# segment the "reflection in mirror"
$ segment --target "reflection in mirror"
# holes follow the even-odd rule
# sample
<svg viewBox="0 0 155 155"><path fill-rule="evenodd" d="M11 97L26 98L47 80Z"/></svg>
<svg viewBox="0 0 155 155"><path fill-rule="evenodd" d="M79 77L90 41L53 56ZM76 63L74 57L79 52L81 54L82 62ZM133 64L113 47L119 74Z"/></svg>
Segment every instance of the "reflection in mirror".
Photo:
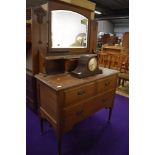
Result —
<svg viewBox="0 0 155 155"><path fill-rule="evenodd" d="M87 44L88 28L88 19L84 16L75 12L66 10L53 10L55 11L51 11L51 32L52 48L87 48Z"/></svg>

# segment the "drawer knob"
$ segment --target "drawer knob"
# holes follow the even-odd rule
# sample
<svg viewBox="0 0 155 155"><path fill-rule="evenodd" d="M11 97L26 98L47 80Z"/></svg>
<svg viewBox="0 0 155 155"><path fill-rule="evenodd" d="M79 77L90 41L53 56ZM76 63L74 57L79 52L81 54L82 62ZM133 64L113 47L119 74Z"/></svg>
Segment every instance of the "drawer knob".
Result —
<svg viewBox="0 0 155 155"><path fill-rule="evenodd" d="M85 91L83 90L79 91L78 90L77 95L80 96L85 94Z"/></svg>
<svg viewBox="0 0 155 155"><path fill-rule="evenodd" d="M106 86L110 85L110 81L106 82L105 81L105 86Z"/></svg>
<svg viewBox="0 0 155 155"><path fill-rule="evenodd" d="M103 99L102 102L106 102L106 99Z"/></svg>
<svg viewBox="0 0 155 155"><path fill-rule="evenodd" d="M83 110L79 110L81 111L77 111L76 114L78 116L80 116L83 112Z"/></svg>

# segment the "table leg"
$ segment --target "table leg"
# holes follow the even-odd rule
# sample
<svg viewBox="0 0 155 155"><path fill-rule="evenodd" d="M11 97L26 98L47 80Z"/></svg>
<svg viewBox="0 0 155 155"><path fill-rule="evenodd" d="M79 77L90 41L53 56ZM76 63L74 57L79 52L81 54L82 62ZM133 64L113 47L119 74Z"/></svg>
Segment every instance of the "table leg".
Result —
<svg viewBox="0 0 155 155"><path fill-rule="evenodd" d="M43 118L40 118L40 133L42 136L44 131L43 120L44 122Z"/></svg>
<svg viewBox="0 0 155 155"><path fill-rule="evenodd" d="M109 116L108 121L110 121L112 113L112 108L109 108Z"/></svg>
<svg viewBox="0 0 155 155"><path fill-rule="evenodd" d="M58 142L57 141L58 145L58 155L62 155L62 145L61 147L62 143L62 136L58 136L57 140Z"/></svg>
<svg viewBox="0 0 155 155"><path fill-rule="evenodd" d="M124 84L125 80L123 78L122 80L122 85L124 88Z"/></svg>
<svg viewBox="0 0 155 155"><path fill-rule="evenodd" d="M118 88L121 84L121 80L122 79L118 78Z"/></svg>

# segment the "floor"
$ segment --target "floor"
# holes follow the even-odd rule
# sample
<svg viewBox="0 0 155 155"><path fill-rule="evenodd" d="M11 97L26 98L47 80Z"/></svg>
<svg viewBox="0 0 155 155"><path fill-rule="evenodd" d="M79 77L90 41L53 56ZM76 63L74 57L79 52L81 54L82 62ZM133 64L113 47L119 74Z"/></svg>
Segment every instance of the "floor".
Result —
<svg viewBox="0 0 155 155"><path fill-rule="evenodd" d="M122 96L129 97L129 82L127 81L125 81L124 85L122 85L118 86L116 90L116 94L118 94Z"/></svg>
<svg viewBox="0 0 155 155"><path fill-rule="evenodd" d="M81 122L74 127L73 130L65 134L62 144L62 149L63 155L129 155L129 99L119 95L115 95L115 102L112 115L111 122L109 123L107 122L108 116L108 110L104 109L96 113L87 119ZM27 138L26 145L26 151L27 151L26 155L57 155L57 149L56 138L53 130L46 121L45 124L45 132L43 136L40 136L40 132L39 119L37 115L27 107L26 125L27 127L26 134Z"/></svg>

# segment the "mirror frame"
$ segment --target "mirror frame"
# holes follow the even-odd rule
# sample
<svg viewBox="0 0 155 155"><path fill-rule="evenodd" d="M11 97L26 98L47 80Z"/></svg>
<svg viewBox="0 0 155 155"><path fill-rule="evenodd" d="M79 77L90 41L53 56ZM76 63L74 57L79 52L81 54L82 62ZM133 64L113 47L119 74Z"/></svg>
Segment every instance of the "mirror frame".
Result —
<svg viewBox="0 0 155 155"><path fill-rule="evenodd" d="M48 21L49 21L48 28L48 38L49 42L48 47L48 51L51 53L62 53L60 52L65 53L88 53L90 48L90 32L91 16L91 11L83 8L77 7L73 5L64 3L64 2L53 2L51 3L53 4L49 3L48 7L49 12ZM72 11L80 14L84 16L88 19L88 27L87 44L87 48L52 48L52 44L51 31L51 23L52 25L51 16L51 11L55 11L53 10L63 10Z"/></svg>
<svg viewBox="0 0 155 155"><path fill-rule="evenodd" d="M53 24L51 26L52 32L51 37L52 43L52 47L50 48L87 48L88 44L88 21L87 17L84 16L76 12L75 12L68 10L52 10L51 13L52 18L51 19L52 24L54 21L55 20L56 25L57 23L57 28L56 26L55 28ZM77 43L76 37L77 38L81 34L85 36L83 36L86 40L85 39L86 44L82 46L81 44ZM64 44L65 40L69 40L69 44ZM66 38L66 36L64 37L63 33L64 33L71 37ZM56 18L53 16L54 14L60 16ZM86 20L86 23L82 24L82 20ZM62 15L61 17L60 14L63 15L63 14L65 15L62 19ZM73 20L75 20L76 24L75 26ZM60 32L62 33L59 33L59 31L58 27L60 27ZM58 45L59 43L62 44L60 47ZM78 18L78 24L77 22L76 18L77 20ZM65 24L67 24L67 26L66 28ZM75 31L70 31L72 29ZM59 35L59 39L57 38ZM71 15L71 18L67 18L70 17ZM69 29L67 29L68 26ZM78 44L77 46L75 45ZM55 34L55 38L54 36ZM65 18L67 19L64 19ZM66 22L67 20L67 23Z"/></svg>

